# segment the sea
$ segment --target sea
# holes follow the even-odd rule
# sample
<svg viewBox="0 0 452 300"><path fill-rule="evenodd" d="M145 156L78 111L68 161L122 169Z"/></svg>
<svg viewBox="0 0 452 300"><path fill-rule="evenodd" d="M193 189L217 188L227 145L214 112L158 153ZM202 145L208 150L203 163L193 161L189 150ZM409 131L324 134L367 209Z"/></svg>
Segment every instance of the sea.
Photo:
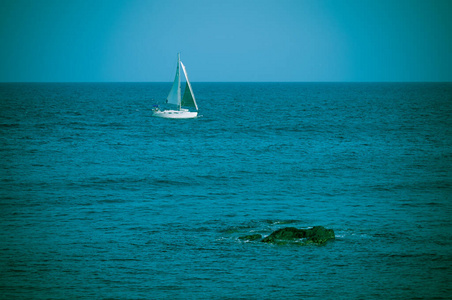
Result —
<svg viewBox="0 0 452 300"><path fill-rule="evenodd" d="M0 299L452 299L452 83L209 83L193 82L192 86L200 111L197 119L175 120L151 117L152 105L164 102L172 83L0 83ZM238 239L249 234L268 235L275 230L286 227L308 228L320 225L334 230L336 238L322 245L292 243L277 245Z"/></svg>

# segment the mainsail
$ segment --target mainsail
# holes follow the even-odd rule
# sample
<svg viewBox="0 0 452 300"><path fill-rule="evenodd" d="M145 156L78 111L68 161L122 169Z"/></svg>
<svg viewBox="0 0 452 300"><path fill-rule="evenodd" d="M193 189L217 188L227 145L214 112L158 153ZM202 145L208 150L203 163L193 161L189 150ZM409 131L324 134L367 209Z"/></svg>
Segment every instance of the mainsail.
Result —
<svg viewBox="0 0 452 300"><path fill-rule="evenodd" d="M188 77L184 64L181 62L180 62L186 81L185 91L181 102L181 106L190 107L194 107L197 111L198 109L190 83Z"/></svg>

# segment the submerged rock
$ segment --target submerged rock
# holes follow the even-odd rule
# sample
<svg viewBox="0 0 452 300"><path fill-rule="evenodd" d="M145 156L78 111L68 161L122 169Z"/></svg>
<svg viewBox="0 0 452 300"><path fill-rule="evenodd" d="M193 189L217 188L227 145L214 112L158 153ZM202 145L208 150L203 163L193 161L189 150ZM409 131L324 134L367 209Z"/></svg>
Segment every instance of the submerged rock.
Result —
<svg viewBox="0 0 452 300"><path fill-rule="evenodd" d="M262 235L260 234L252 234L254 235L249 235L241 237L239 237L239 239L244 240L253 241L257 240L262 239Z"/></svg>
<svg viewBox="0 0 452 300"><path fill-rule="evenodd" d="M299 229L292 227L283 228L275 231L260 242L273 243L279 244L284 243L301 241L304 244L308 244L312 243L319 244L323 244L331 239L335 239L335 235L333 229L327 229L322 226L316 226L310 229Z"/></svg>

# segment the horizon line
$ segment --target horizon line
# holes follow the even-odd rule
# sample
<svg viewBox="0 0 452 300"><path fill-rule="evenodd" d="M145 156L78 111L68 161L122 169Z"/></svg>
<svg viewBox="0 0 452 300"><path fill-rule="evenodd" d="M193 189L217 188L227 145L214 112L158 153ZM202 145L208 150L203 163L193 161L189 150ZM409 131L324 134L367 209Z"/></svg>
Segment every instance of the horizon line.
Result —
<svg viewBox="0 0 452 300"><path fill-rule="evenodd" d="M192 83L452 83L452 81L189 81ZM11 83L171 83L174 81L0 81L0 84Z"/></svg>

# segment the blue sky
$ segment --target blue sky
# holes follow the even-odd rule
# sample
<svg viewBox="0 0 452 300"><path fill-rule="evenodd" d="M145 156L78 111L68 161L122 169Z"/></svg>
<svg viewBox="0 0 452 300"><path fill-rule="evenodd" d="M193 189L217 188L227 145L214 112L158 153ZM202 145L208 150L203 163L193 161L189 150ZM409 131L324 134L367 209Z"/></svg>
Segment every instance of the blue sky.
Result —
<svg viewBox="0 0 452 300"><path fill-rule="evenodd" d="M173 81L176 55L179 51L192 81L452 81L452 1L448 0L292 0L257 1L173 0L152 1L140 0L73 0L69 1L51 0L1 0L0 5L0 81L38 82L137 81Z"/></svg>

